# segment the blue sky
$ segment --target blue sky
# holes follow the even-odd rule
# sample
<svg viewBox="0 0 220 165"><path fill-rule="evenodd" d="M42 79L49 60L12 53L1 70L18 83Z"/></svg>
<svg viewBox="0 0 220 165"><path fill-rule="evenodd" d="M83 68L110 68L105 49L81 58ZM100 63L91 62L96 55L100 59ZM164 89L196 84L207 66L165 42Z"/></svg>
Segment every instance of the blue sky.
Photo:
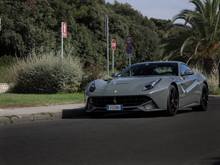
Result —
<svg viewBox="0 0 220 165"><path fill-rule="evenodd" d="M133 7L134 8L138 10L144 15L150 18L151 17L165 19L171 19L182 10L185 9L193 9L193 7L189 2L189 0L117 0L119 2L124 3L128 3L132 5ZM115 0L105 0L108 2L113 3Z"/></svg>

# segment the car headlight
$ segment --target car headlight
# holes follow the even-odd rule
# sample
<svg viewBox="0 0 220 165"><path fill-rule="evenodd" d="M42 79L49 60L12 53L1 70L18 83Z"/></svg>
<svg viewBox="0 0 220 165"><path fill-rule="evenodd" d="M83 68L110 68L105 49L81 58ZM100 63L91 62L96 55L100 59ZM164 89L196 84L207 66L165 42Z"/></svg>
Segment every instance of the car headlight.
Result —
<svg viewBox="0 0 220 165"><path fill-rule="evenodd" d="M153 81L149 83L144 86L144 91L150 90L154 88L161 80L162 79L158 79L158 80Z"/></svg>
<svg viewBox="0 0 220 165"><path fill-rule="evenodd" d="M91 92L91 93L95 91L96 89L95 82L91 82L93 83L89 86L89 92Z"/></svg>

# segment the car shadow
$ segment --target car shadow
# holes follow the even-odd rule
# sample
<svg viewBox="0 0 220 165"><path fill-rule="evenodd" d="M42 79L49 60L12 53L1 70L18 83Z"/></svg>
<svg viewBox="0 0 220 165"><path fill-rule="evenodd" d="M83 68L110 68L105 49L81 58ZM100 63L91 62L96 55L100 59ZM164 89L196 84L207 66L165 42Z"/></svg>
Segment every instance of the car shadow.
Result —
<svg viewBox="0 0 220 165"><path fill-rule="evenodd" d="M220 157L212 157L214 158L209 159L213 161L212 165L220 165Z"/></svg>
<svg viewBox="0 0 220 165"><path fill-rule="evenodd" d="M207 159L203 159L198 163L201 164L206 164L209 165L207 164L212 165L220 165L220 157L212 157Z"/></svg>
<svg viewBox="0 0 220 165"><path fill-rule="evenodd" d="M212 165L220 165L220 157L213 157L208 160L212 161Z"/></svg>
<svg viewBox="0 0 220 165"><path fill-rule="evenodd" d="M101 118L108 119L114 119L133 118L150 118L165 117L169 117L171 116L167 115L165 111L147 112L105 112L89 113L85 112L85 109L83 108L79 108L77 109L64 109L62 112L62 119L103 119ZM192 110L179 110L177 115L180 115L186 113L192 112Z"/></svg>

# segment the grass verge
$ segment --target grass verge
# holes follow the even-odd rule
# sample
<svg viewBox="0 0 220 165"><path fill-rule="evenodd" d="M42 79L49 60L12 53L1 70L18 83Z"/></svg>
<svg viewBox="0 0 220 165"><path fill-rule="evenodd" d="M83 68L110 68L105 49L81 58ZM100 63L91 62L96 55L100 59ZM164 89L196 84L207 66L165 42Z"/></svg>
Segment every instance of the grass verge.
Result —
<svg viewBox="0 0 220 165"><path fill-rule="evenodd" d="M220 88L218 88L215 93L215 95L220 95Z"/></svg>
<svg viewBox="0 0 220 165"><path fill-rule="evenodd" d="M15 94L7 93L5 94L0 94L0 108L18 107L22 107L41 106L51 105L66 104L79 103L83 103L84 99L84 97L83 93L65 94Z"/></svg>

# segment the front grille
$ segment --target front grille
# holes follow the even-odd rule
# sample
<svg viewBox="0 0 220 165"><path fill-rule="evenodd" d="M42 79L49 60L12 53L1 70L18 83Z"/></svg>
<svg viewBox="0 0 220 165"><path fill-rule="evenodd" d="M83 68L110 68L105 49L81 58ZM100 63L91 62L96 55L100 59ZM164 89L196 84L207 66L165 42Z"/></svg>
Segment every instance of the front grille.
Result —
<svg viewBox="0 0 220 165"><path fill-rule="evenodd" d="M142 104L151 100L149 97L145 96L107 96L103 97L93 97L89 98L89 103L95 106L96 107L105 107L106 105L110 105L119 104L125 106L138 106Z"/></svg>

